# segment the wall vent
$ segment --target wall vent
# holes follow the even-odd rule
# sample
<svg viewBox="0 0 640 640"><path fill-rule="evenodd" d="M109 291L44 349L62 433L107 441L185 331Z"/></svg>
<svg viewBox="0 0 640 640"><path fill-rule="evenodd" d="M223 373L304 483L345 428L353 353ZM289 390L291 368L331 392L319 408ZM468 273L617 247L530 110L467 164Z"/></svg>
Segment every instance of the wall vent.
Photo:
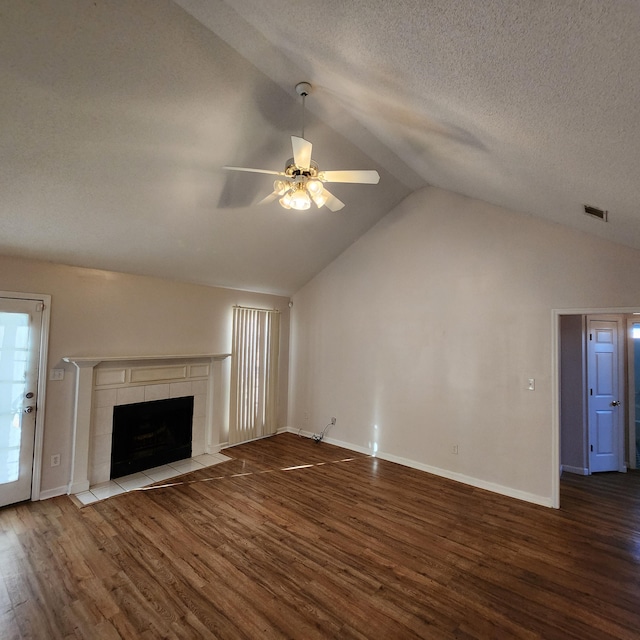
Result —
<svg viewBox="0 0 640 640"><path fill-rule="evenodd" d="M605 222L609 221L608 220L608 211L592 206L588 205L584 205L584 212L588 215L599 219Z"/></svg>

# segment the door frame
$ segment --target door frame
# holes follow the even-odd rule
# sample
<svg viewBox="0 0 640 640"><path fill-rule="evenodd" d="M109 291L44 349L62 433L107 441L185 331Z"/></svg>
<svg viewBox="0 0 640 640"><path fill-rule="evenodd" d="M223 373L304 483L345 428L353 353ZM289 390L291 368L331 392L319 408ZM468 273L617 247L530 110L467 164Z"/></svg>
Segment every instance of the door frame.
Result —
<svg viewBox="0 0 640 640"><path fill-rule="evenodd" d="M31 501L36 501L40 499L40 492L42 471L43 446L47 372L47 365L50 319L51 296L47 294L39 294L19 292L0 291L0 298L24 300L32 300L43 304L41 333L40 338L40 350L38 362L38 373L37 396L38 402L36 410L34 449L31 489Z"/></svg>
<svg viewBox="0 0 640 640"><path fill-rule="evenodd" d="M558 308L551 310L551 343L552 350L551 359L551 467L552 508L560 508L560 476L561 472L560 461L560 385L561 381L560 368L560 315L622 315L640 313L640 306L635 307L620 307L598 308L589 307L564 309Z"/></svg>

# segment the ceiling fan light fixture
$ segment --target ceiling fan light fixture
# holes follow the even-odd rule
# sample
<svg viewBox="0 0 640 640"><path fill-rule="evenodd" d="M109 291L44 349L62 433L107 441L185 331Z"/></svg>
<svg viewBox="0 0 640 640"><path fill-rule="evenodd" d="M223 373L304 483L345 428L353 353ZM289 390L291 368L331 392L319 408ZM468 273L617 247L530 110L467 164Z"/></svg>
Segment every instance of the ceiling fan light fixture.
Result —
<svg viewBox="0 0 640 640"><path fill-rule="evenodd" d="M311 201L309 195L305 189L303 184L297 184L295 190L292 192L290 192L290 198L289 203L291 208L298 210L306 210L310 208Z"/></svg>
<svg viewBox="0 0 640 640"><path fill-rule="evenodd" d="M322 184L319 180L311 178L307 182L306 187L308 191L312 198L317 195L321 194L324 188Z"/></svg>
<svg viewBox="0 0 640 640"><path fill-rule="evenodd" d="M319 208L325 205L328 199L328 194L323 191L319 192L321 193L315 194L311 194L311 196L314 202L318 208Z"/></svg>
<svg viewBox="0 0 640 640"><path fill-rule="evenodd" d="M279 199L279 202L282 207L286 209L290 209L292 208L291 201L291 192L289 191L285 193L283 197Z"/></svg>

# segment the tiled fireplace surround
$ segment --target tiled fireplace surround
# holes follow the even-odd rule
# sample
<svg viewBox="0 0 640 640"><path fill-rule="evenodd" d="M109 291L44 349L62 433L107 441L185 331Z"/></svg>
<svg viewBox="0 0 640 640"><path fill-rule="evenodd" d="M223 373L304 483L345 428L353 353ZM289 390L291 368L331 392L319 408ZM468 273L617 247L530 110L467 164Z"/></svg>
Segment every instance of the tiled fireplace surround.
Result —
<svg viewBox="0 0 640 640"><path fill-rule="evenodd" d="M177 397L194 396L192 451L194 456L206 453L216 453L227 440L228 418L229 354L208 354L202 355L119 357L68 357L63 359L76 366L76 374L72 463L72 476L69 488L70 494L86 491L89 487L109 480L114 406Z"/></svg>

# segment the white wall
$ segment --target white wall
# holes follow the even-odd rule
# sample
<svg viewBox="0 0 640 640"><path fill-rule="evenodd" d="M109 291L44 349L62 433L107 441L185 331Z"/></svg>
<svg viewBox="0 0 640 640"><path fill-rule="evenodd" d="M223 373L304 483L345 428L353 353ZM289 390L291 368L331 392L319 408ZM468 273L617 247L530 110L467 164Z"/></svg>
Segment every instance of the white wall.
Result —
<svg viewBox="0 0 640 640"><path fill-rule="evenodd" d="M333 439L371 450L376 444L379 454L400 458L491 488L545 504L552 503L552 308L602 308L640 305L640 253L557 225L434 188L414 193L293 297L290 374L290 427L319 431L333 415L338 419L330 434ZM536 391L527 391L527 378L535 378ZM459 455L451 454L451 445L459 444Z"/></svg>
<svg viewBox="0 0 640 640"><path fill-rule="evenodd" d="M48 368L64 368L66 373L64 381L48 381L45 411L43 466L41 491L52 491L69 483L69 465L72 428L72 409L75 368L61 360L66 356L119 356L224 353L231 352L231 318L233 304L282 310L281 339L281 376L279 425L286 425L288 368L289 318L288 298L234 290L194 285L146 277L72 267L0 256L0 290L52 295ZM61 465L52 469L48 464L51 454L61 453Z"/></svg>

